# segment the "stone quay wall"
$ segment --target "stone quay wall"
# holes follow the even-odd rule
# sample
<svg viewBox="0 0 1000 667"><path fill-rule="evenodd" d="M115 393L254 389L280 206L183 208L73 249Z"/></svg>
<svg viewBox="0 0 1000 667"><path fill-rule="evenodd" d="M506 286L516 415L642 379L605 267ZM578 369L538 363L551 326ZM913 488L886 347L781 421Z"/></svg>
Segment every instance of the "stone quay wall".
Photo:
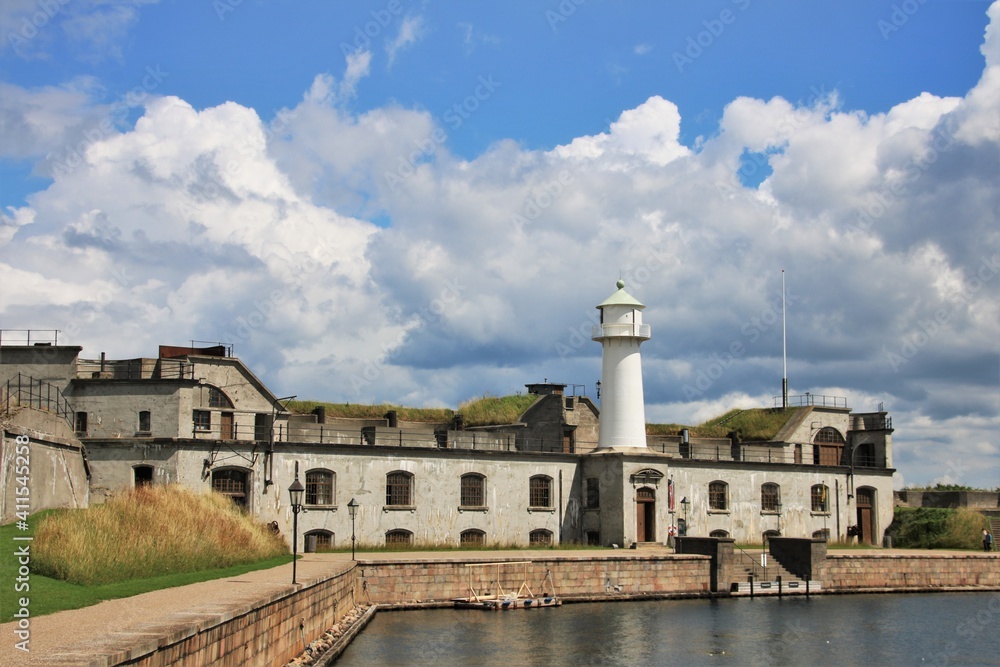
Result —
<svg viewBox="0 0 1000 667"><path fill-rule="evenodd" d="M508 565L497 568L495 558L423 559L407 555L397 560L362 560L340 573L308 582L294 593L283 593L197 619L160 636L149 636L147 642L91 661L95 665L131 664L152 667L179 664L219 667L281 665L301 655L304 644L317 639L358 605L377 604L379 609L450 605L450 599L470 596L470 584L479 595L494 592L498 578L505 592L516 592L524 581L535 596L554 592L566 601L698 597L728 594L722 585L718 594L711 591L713 560L709 555L619 553L600 555L589 554L540 557L531 553L531 561L503 558ZM821 581L823 593L936 591L945 590L1000 590L1000 557L995 553L895 553L888 551L826 554Z"/></svg>
<svg viewBox="0 0 1000 667"><path fill-rule="evenodd" d="M980 553L914 554L894 554L890 551L864 553L846 553L828 552L822 577L823 588L829 591L846 592L872 590L885 590L889 592L928 591L952 588L978 587L986 589L1000 590L1000 561L995 554Z"/></svg>
<svg viewBox="0 0 1000 667"><path fill-rule="evenodd" d="M497 579L505 592L516 592L524 581L535 596L553 592L563 599L601 597L644 597L697 596L710 594L710 557L698 555L674 555L652 556L617 554L613 556L561 556L557 558L534 558L528 563L513 561L498 568L491 559L373 561L361 562L358 569L362 590L362 601L385 605L441 601L470 596L470 585L478 595L496 593Z"/></svg>
<svg viewBox="0 0 1000 667"><path fill-rule="evenodd" d="M150 645L135 647L121 655L107 657L107 665L127 664L154 667L179 664L222 667L282 665L302 654L304 644L315 640L355 607L356 567L345 572L307 584L295 592L262 599L244 608L228 610L220 615L198 621L169 635L160 637Z"/></svg>

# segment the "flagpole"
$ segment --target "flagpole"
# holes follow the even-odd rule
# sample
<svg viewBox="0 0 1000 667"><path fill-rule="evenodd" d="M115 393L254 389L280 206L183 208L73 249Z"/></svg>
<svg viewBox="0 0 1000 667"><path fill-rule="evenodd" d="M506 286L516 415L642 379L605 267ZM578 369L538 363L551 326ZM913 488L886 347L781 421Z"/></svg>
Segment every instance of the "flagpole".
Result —
<svg viewBox="0 0 1000 667"><path fill-rule="evenodd" d="M785 272L783 268L781 271L782 283L782 334L783 356L782 402L782 408L787 409L788 393L787 370L786 322L785 282Z"/></svg>

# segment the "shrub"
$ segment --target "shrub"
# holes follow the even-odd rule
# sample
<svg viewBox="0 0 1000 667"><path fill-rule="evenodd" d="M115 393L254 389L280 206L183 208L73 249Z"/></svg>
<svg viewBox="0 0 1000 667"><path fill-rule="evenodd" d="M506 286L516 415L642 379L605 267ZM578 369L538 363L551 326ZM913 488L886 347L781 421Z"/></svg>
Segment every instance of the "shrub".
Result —
<svg viewBox="0 0 1000 667"><path fill-rule="evenodd" d="M936 508L916 508L898 507L895 511L894 521L886 531L892 538L893 546L899 548L915 548L980 549L982 542L982 530L988 527L986 516L965 508L958 509Z"/></svg>
<svg viewBox="0 0 1000 667"><path fill-rule="evenodd" d="M35 536L33 566L38 574L84 585L94 585L180 572L192 572L254 562L287 553L288 547L266 527L255 522L220 493L198 494L179 486L144 486L113 496L108 502L82 510L65 510L48 515L40 522Z"/></svg>

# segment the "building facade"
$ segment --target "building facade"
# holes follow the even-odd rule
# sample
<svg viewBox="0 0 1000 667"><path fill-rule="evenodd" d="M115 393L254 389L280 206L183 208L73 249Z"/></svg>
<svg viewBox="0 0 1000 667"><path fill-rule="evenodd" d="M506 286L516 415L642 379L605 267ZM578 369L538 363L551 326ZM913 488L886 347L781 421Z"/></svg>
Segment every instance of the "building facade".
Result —
<svg viewBox="0 0 1000 667"><path fill-rule="evenodd" d="M300 547L346 546L354 534L359 545L405 543L527 546L571 542L626 547L645 542L667 542L675 534L732 537L738 542L755 543L769 535L855 539L879 545L893 515L891 422L884 411L854 414L843 399L811 395L792 398L787 421L771 442L750 442L732 437L647 436L634 431L643 411L614 398L616 391L642 397L638 344L650 336L639 303L620 289L600 306L604 318L594 337L605 349L621 346L603 366L603 402L615 406L616 419L602 423L599 407L586 395L567 395L566 385L546 382L526 385L535 400L515 423L467 430L459 420L436 424L400 422L393 412L377 420L333 420L323 414L293 415L227 347L161 347L157 358L84 360L75 346L3 344L0 348L0 404L9 413L29 403L17 383L44 382L59 395L81 452L85 451L90 500L98 502L114 491L144 484L179 484L200 492L223 492L252 515L291 536L292 517L288 492L297 468L305 490L305 512L298 516ZM353 498L359 509L353 522L346 507Z"/></svg>

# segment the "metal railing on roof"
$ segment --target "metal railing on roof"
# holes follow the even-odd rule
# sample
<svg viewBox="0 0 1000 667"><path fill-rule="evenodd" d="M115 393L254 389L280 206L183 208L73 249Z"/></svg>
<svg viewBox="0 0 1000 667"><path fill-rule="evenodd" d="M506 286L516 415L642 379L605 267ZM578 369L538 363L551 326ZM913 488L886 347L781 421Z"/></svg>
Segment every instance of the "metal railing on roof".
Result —
<svg viewBox="0 0 1000 667"><path fill-rule="evenodd" d="M61 331L60 330L30 329L0 329L0 345L22 345L26 346L35 345L58 345L58 335Z"/></svg>
<svg viewBox="0 0 1000 667"><path fill-rule="evenodd" d="M803 407L814 406L840 408L847 408L847 398L843 397L804 393L806 394L795 396L788 396L787 407ZM778 408L782 407L782 396L773 396L774 403L773 407Z"/></svg>

